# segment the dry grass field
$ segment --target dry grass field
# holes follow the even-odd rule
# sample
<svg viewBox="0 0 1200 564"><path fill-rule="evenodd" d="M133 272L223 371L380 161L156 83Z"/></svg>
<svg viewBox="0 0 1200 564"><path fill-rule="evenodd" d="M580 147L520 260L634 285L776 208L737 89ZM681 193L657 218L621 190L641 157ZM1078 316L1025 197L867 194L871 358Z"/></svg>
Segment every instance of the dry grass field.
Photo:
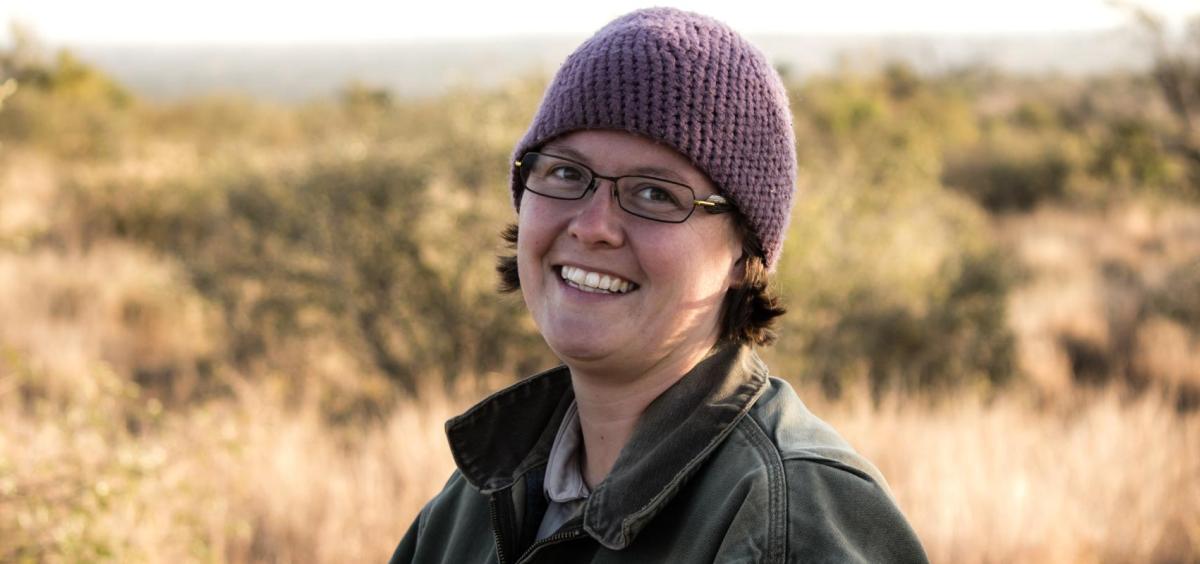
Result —
<svg viewBox="0 0 1200 564"><path fill-rule="evenodd" d="M384 418L351 428L327 424L314 402L291 405L267 384L239 386L235 399L216 401L178 412L166 410L101 368L91 374L90 388L24 408L13 378L38 378L10 352L0 368L6 387L0 394L0 559L7 561L80 561L383 562L425 500L439 489L453 467L442 433L442 422L467 405L477 392L456 396L432 394L420 402L398 401ZM1181 414L1154 393L1131 397L1113 390L1095 390L1049 408L1016 394L984 400L961 398L932 405L922 400L890 397L877 406L861 393L836 402L812 401L812 406L880 467L935 562L1190 562L1200 550L1200 412Z"/></svg>
<svg viewBox="0 0 1200 564"><path fill-rule="evenodd" d="M381 413L349 423L328 420L328 396L368 393L371 380L342 385L312 375L340 372L348 363L333 349L310 348L290 372L227 376L227 393L181 405L147 393L124 376L133 366L165 364L202 353L211 343L190 337L205 334L206 312L169 262L134 247L110 242L78 254L47 252L0 252L0 516L0 561L378 562L384 560L423 503L440 488L453 468L442 432L443 422L504 381L498 376L450 392L434 386L418 402L388 391ZM835 402L804 381L797 382L807 402L880 467L935 562L1191 562L1200 553L1200 410L1179 411L1170 394L1155 387L1139 394L1123 386L1019 387L997 395L963 394L948 398L890 395L876 402L865 388L851 389ZM1074 290L1063 290L1057 301L1069 308Z"/></svg>
<svg viewBox="0 0 1200 564"><path fill-rule="evenodd" d="M545 84L536 77L485 92L462 89L434 99L404 100L358 83L335 99L284 108L260 101L217 98L164 103L142 102L93 68L68 56L38 61L0 50L0 562L384 562L424 502L440 489L453 469L441 425L486 393L551 362L518 299L494 293L498 232L513 217L503 170ZM764 355L778 375L792 379L808 404L879 466L935 563L1200 563L1200 168L1171 150L1194 131L1174 120L1147 77L1050 78L1004 77L982 68L927 78L894 64L876 72L834 74L791 85L803 188L776 280L790 309L779 344Z"/></svg>

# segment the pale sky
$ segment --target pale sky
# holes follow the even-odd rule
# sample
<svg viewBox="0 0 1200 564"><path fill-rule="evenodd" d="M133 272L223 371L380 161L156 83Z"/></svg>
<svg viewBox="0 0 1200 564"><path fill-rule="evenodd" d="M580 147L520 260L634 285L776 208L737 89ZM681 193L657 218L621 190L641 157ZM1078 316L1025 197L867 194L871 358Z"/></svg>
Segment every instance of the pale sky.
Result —
<svg viewBox="0 0 1200 564"><path fill-rule="evenodd" d="M959 33L968 34L1111 29L1129 21L1125 13L1103 0L720 0L641 2L626 0L595 0L587 2L556 0L528 0L477 2L454 0L323 1L279 0L212 0L184 2L165 0L0 0L0 23L15 19L31 26L40 38L58 44L101 43L259 43L377 41L480 38L529 34L588 35L614 17L636 8L653 5L670 5L715 16L744 34L793 33L801 34L876 33ZM1143 0L1136 2L1177 22L1200 11L1200 0Z"/></svg>

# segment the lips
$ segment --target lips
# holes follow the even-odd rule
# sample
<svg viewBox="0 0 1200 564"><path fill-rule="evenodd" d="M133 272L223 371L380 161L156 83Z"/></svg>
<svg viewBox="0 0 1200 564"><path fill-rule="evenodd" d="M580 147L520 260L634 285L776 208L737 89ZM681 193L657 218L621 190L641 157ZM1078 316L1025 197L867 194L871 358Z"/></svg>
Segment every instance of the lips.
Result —
<svg viewBox="0 0 1200 564"><path fill-rule="evenodd" d="M582 291L594 293L624 294L637 289L637 284L614 275L595 272L578 267L564 265L559 268L559 274L568 285Z"/></svg>

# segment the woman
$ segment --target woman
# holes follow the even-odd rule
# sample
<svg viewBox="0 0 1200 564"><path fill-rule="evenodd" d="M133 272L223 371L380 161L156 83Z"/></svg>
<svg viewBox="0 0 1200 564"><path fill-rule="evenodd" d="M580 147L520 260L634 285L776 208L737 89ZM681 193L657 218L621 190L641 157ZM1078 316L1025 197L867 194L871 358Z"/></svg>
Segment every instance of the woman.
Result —
<svg viewBox="0 0 1200 564"><path fill-rule="evenodd" d="M458 468L442 491L421 512L393 555L392 562L923 562L926 556L875 468L805 408L789 385L771 377L751 347L773 341L772 323L783 311L767 286L767 274L779 256L795 183L794 142L785 90L761 53L721 23L695 14L657 7L617 18L577 49L557 72L527 133L514 152L512 189L519 220L506 234L517 255L503 258L499 269L507 290L520 290L540 332L564 364L497 393L447 423L447 434Z"/></svg>

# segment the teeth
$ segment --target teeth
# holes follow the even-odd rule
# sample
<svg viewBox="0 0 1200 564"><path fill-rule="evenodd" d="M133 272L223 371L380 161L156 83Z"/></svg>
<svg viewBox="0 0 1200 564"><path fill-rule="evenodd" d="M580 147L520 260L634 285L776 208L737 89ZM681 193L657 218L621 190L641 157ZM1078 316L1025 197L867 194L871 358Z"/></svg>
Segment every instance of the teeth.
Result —
<svg viewBox="0 0 1200 564"><path fill-rule="evenodd" d="M571 286L584 291L599 293L626 293L634 287L631 282L612 276L586 271L581 268L563 265L561 269L561 276Z"/></svg>

